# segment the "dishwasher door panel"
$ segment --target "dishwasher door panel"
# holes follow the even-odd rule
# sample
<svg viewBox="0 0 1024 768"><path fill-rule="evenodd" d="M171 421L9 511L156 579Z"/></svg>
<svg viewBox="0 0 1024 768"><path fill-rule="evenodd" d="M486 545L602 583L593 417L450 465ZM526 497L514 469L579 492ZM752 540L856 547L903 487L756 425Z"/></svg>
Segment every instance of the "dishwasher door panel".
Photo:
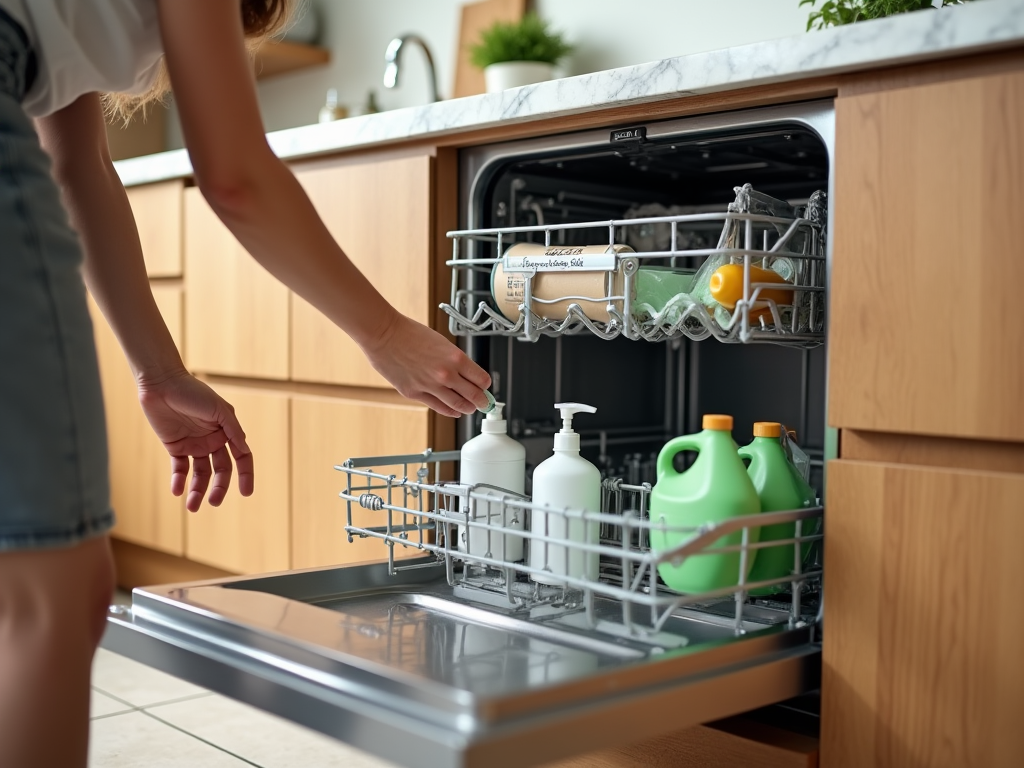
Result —
<svg viewBox="0 0 1024 768"><path fill-rule="evenodd" d="M583 625L581 612L528 618L461 598L429 560L391 577L385 563L136 589L131 607L113 606L103 644L107 649L327 734L380 757L406 766L531 766L605 747L622 745L791 698L819 687L820 651L810 626L745 622L745 633L737 637L730 618L680 609L662 632L641 640ZM622 609L610 601L596 613Z"/></svg>

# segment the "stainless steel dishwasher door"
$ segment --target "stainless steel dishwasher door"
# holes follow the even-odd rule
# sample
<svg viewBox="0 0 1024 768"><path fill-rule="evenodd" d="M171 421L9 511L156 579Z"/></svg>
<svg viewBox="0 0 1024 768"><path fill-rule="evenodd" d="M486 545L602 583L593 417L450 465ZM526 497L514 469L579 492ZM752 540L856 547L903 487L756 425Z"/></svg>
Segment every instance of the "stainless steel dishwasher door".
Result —
<svg viewBox="0 0 1024 768"><path fill-rule="evenodd" d="M680 609L661 632L640 640L603 629L604 621L587 627L580 612L528 617L465 599L446 583L443 570L425 565L390 577L385 563L135 589L131 608L112 606L103 647L309 727L400 765L432 768L526 766L640 740L784 700L819 687L820 653L810 626L748 622L738 637L730 617ZM622 611L610 600L595 613Z"/></svg>

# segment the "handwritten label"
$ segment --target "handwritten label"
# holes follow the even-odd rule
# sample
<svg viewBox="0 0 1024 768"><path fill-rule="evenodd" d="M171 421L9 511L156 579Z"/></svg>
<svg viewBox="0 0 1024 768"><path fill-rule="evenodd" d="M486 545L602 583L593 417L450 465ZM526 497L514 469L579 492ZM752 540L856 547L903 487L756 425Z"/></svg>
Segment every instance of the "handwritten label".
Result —
<svg viewBox="0 0 1024 768"><path fill-rule="evenodd" d="M616 257L615 253L583 254L583 248L548 248L543 255L518 256L505 256L503 267L508 272L533 272L582 271L614 271L616 267Z"/></svg>

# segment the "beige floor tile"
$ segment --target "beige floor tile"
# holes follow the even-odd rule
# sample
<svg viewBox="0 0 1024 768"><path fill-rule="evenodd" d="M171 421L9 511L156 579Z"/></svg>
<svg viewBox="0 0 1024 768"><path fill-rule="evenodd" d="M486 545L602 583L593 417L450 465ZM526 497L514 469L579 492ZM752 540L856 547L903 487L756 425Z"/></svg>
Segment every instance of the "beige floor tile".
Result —
<svg viewBox="0 0 1024 768"><path fill-rule="evenodd" d="M97 653L94 661L92 683L95 688L136 706L147 706L153 704L172 701L199 694L207 693L206 689L196 686L114 653L101 649Z"/></svg>
<svg viewBox="0 0 1024 768"><path fill-rule="evenodd" d="M252 768L248 763L139 712L132 712L91 721L89 768Z"/></svg>
<svg viewBox="0 0 1024 768"><path fill-rule="evenodd" d="M147 711L164 720L265 768L392 768L393 764L386 762L308 729L219 695L214 695L190 701L151 707Z"/></svg>
<svg viewBox="0 0 1024 768"><path fill-rule="evenodd" d="M130 711L133 710L131 706L118 701L103 693L94 689L91 691L90 716L94 718L111 715L115 713Z"/></svg>

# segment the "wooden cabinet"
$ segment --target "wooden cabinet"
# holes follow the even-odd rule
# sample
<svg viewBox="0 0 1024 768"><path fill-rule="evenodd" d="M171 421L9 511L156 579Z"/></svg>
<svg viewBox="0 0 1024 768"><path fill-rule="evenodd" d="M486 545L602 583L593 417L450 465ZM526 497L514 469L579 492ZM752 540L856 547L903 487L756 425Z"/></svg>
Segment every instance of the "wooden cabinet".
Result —
<svg viewBox="0 0 1024 768"><path fill-rule="evenodd" d="M345 486L345 476L332 468L349 458L360 456L382 456L417 452L428 447L429 412L426 406L310 396L295 396L292 402L292 503L293 527L292 567L299 568L385 559L388 551L382 541L370 539L356 539L349 544L344 528L346 524L346 505L337 495ZM364 525L382 524L382 514L358 508L353 512L357 523ZM418 550L395 547L396 558L421 554Z"/></svg>
<svg viewBox="0 0 1024 768"><path fill-rule="evenodd" d="M1010 71L907 85L860 83L857 88L841 89L836 105L834 248L831 282L829 421L832 425L870 430L1000 440L1021 440L1024 430L1024 327L1019 299L1024 273L1018 221L1024 200L1024 71L1018 57Z"/></svg>
<svg viewBox="0 0 1024 768"><path fill-rule="evenodd" d="M183 268L182 250L184 181L179 179L129 188L126 193L132 209L142 246L147 272L150 277L181 277Z"/></svg>
<svg viewBox="0 0 1024 768"><path fill-rule="evenodd" d="M431 277L432 265L431 178L433 158L427 154L299 171L297 176L330 231L350 259L397 310L418 321L430 325L432 301ZM389 387L388 383L369 365L358 346L309 304L293 296L291 311L292 378L299 380L360 386Z"/></svg>
<svg viewBox="0 0 1024 768"><path fill-rule="evenodd" d="M289 290L252 259L206 203L197 187L185 190L185 228L184 249L186 274L185 283L187 353L186 364L191 371L268 379L287 379L289 372L288 330L290 295Z"/></svg>
<svg viewBox="0 0 1024 768"><path fill-rule="evenodd" d="M163 446L152 430L139 404L135 381L115 336L91 298L90 303L104 395L109 452L111 487L111 502L118 520L112 533L115 537L175 555L184 554L184 502L170 493L170 460ZM180 286L153 285L152 290L158 307L179 350L182 346L182 296Z"/></svg>
<svg viewBox="0 0 1024 768"><path fill-rule="evenodd" d="M1024 615L1016 606L1024 526L1024 475L839 460L829 463L826 509L825 582L822 761L828 768L993 767L1024 765L1024 733L1019 724L1024 708L1024 657L1020 652Z"/></svg>
<svg viewBox="0 0 1024 768"><path fill-rule="evenodd" d="M215 385L215 389L232 404L246 434L246 439L253 453L255 469L255 492L247 499L238 494L236 478L232 477L232 487L220 508L205 504L196 514L187 514L187 541L186 554L189 559L238 573L255 573L287 570L290 563L290 491L289 398L285 393L233 386Z"/></svg>

